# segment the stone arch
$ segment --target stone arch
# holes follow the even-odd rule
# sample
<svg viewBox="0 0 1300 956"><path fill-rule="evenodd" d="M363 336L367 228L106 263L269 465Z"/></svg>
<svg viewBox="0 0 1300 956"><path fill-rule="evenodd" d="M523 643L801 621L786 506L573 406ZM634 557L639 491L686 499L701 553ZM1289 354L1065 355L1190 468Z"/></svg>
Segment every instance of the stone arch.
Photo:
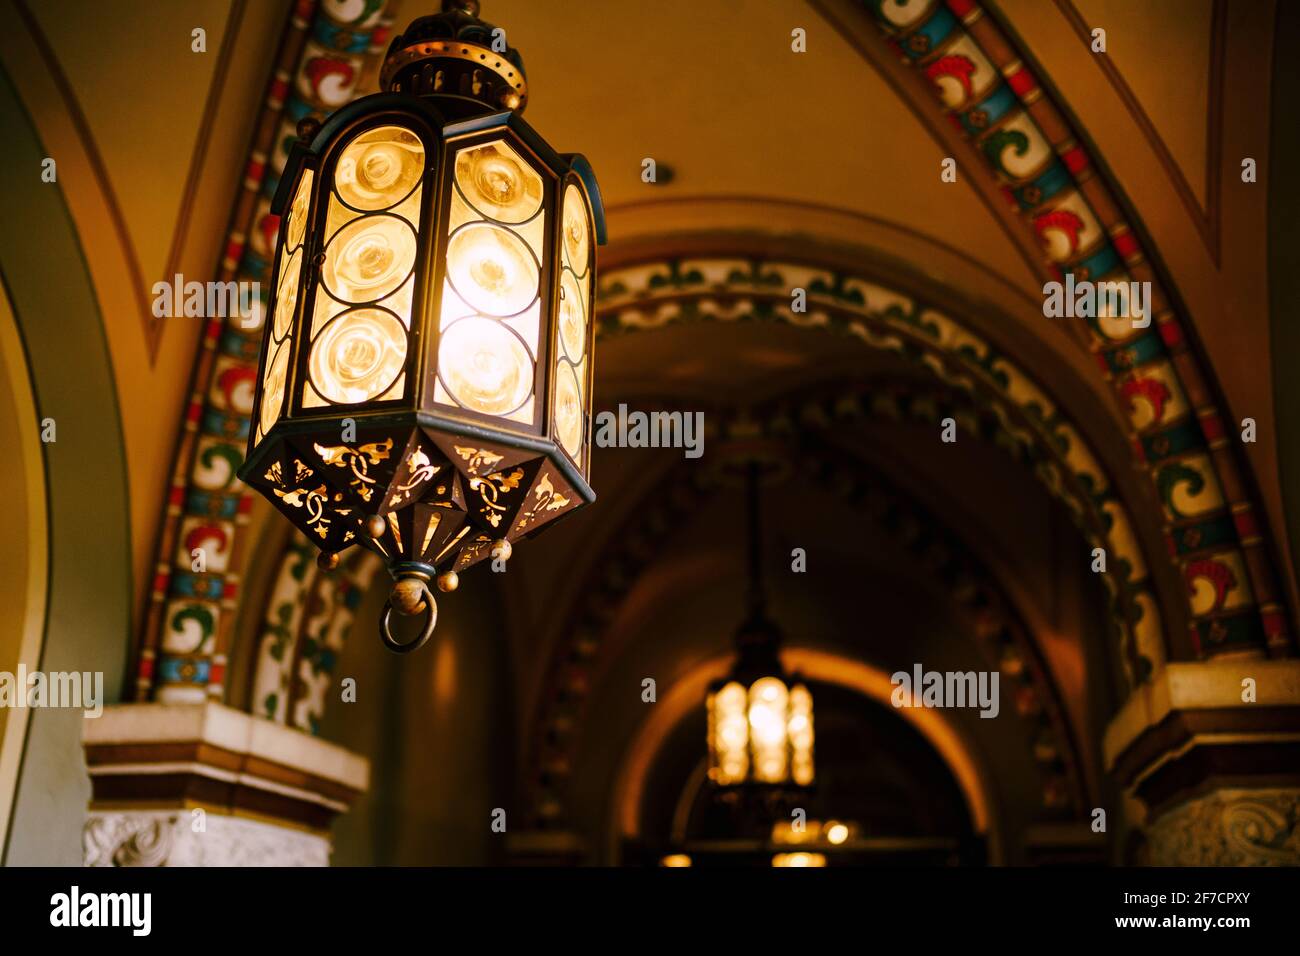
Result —
<svg viewBox="0 0 1300 956"><path fill-rule="evenodd" d="M703 662L674 683L669 693L660 698L650 718L642 724L614 774L610 846L617 847L620 839L635 839L640 835L637 811L645 785L649 761L660 748L674 726L702 701L710 681L725 674L731 658L719 657ZM990 775L969 740L937 709L909 708L896 711L902 719L909 721L945 763L961 791L974 830L988 841L990 862L995 865L1002 862L1003 838L995 810L995 800L989 786ZM794 647L784 653L789 666L813 680L836 684L889 708L892 686L888 673L844 656Z"/></svg>
<svg viewBox="0 0 1300 956"><path fill-rule="evenodd" d="M912 553L951 594L954 606L991 666L1012 676L1017 713L1035 723L1033 750L1042 776L1042 805L1080 813L1093 796L1082 772L1078 748L1053 679L1014 601L967 547L892 483L837 462L825 444L815 439L798 445L802 462L819 486L890 532L899 545ZM572 771L585 704L610 620L668 534L706 506L718 487L713 474L677 464L630 511L632 518L589 563L581 600L564 619L574 623L549 654L540 713L527 749L525 789L531 822L542 828L564 817L567 778ZM744 416L744 433L753 435L754 419ZM784 434L778 421L774 436Z"/></svg>

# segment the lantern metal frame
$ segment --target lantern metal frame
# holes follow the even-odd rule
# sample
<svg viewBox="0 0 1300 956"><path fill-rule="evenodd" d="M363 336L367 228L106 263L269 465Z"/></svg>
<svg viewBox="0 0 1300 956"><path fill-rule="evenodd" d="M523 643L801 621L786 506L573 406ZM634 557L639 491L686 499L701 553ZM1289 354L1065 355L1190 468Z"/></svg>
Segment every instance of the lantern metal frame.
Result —
<svg viewBox="0 0 1300 956"><path fill-rule="evenodd" d="M738 810L756 814L756 819L766 819L792 799L811 793L815 777L815 739L810 739L807 755L809 773L807 781L798 782L793 764L797 748L791 740L788 712L783 730L786 765L784 779L776 781L757 780L754 773L753 734L750 697L751 688L763 678L774 678L784 685L788 699L797 688L808 695L808 734L813 735L813 700L802 674L786 672L780 658L783 633L769 616L762 567L762 544L760 486L764 476L764 461L752 459L745 462L745 474L748 576L747 615L735 635L737 658L728 675L711 682L706 695L708 778L716 793L725 799L743 804ZM717 695L730 684L738 684L745 692L746 751L747 755L745 773L743 780L723 779L716 740Z"/></svg>
<svg viewBox="0 0 1300 956"><path fill-rule="evenodd" d="M454 590L459 571L490 556L509 558L511 541L530 536L596 498L590 482L597 247L607 241L601 194L589 162L580 154L558 154L517 112L527 97L518 54L495 54L468 38L451 43L429 40L430 31L459 31L459 36L478 37L490 29L459 4L448 4L443 14L418 20L390 49L384 72L391 90L364 97L334 112L324 123L301 122L271 205L271 213L283 216L273 255L273 269L246 459L237 473L298 525L303 517L284 502L322 479L327 495L315 495L314 507L343 515L344 534L322 532L322 567L337 565L337 551L356 543L371 547L386 558L397 584L385 612L380 634L392 651L410 651L427 641L437 617L429 582L436 578L442 591ZM462 191L461 200L487 223L510 232L537 260L537 295L515 318L538 307L535 350L521 340L534 366L528 400L533 402L531 421L523 422L465 407L450 388L443 389L454 406L435 398L443 333L442 300L449 273L448 249L456 233L472 223L450 228L453 196L457 194L457 158L466 150L487 143L504 143L543 184L538 209L520 224L499 221L477 208ZM468 504L461 525L470 530L464 544L432 561L424 554L398 555L403 545L388 491L368 516L338 489L339 478L310 453L316 437L335 443L345 421L352 420L359 447L366 436L389 434L385 463L416 446L455 469L448 477L448 501L510 469L519 469L509 507L493 513L491 530ZM335 403L314 385L309 365L314 344L331 322L357 309L379 308L410 283L411 299L401 371L370 400ZM392 215L419 190L411 271L387 293L368 303L344 302L327 290L322 270L330 243L363 217ZM561 286L565 271L565 200L571 186L579 189L586 218L586 270L574 280L585 285L581 428L577 457L560 440L555 403L561 344ZM339 158L368 131L396 125L421 142L424 168L403 197L377 210L357 209L336 190ZM279 348L290 348L277 415L264 434L261 429L274 337L290 224L289 211L301 188L309 189L293 310ZM388 622L394 605L404 614L427 612L426 624L417 640L402 643L393 638ZM543 479L557 492L546 503L566 502L530 523L520 520L524 501ZM419 91L433 61L461 80L457 92ZM472 52L502 67L487 86L479 81ZM538 250L517 230L544 215ZM316 304L323 295L343 306L320 323ZM284 481L286 470L312 474L292 493ZM349 215L327 235L334 201ZM401 395L383 398L403 375ZM471 89L496 98L486 102L465 92ZM516 84L505 87L503 60ZM307 404L308 391L313 390L324 404ZM420 499L409 495L402 507L413 508ZM519 336L502 316L501 328Z"/></svg>

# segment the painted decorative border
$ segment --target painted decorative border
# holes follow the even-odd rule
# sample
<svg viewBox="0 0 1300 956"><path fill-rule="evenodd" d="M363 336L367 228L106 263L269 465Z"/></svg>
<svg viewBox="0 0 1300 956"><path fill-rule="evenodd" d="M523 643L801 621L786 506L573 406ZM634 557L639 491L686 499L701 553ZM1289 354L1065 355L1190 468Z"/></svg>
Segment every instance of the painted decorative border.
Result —
<svg viewBox="0 0 1300 956"><path fill-rule="evenodd" d="M337 569L321 572L315 562L317 547L295 529L285 546L265 611L256 661L252 675L251 713L317 735L338 659L349 634L357 608L383 563L375 553L361 548L349 549Z"/></svg>
<svg viewBox="0 0 1300 956"><path fill-rule="evenodd" d="M1013 207L1037 235L1059 279L1151 282L1153 325L1135 330L1129 321L1090 320L1090 343L1101 370L1129 411L1134 450L1160 495L1167 546L1188 586L1192 603L1191 639L1200 657L1252 649L1288 657L1295 649L1245 465L1232 437L1235 429L1216 402L1207 362L1185 333L1188 322L1161 283L1135 231L1122 215L1118 187L1109 183L1053 94L1025 64L1026 57L976 0L863 0L901 59L925 72L953 123L976 146Z"/></svg>
<svg viewBox="0 0 1300 956"><path fill-rule="evenodd" d="M229 642L239 590L237 545L247 520L250 500L234 473L243 459L255 386L261 328L245 329L238 316L209 321L197 359L193 387L177 452L137 667L136 699L195 701L223 696ZM220 281L259 281L265 298L269 293L270 262L279 223L268 209L299 120L310 115L323 116L351 100L368 63L380 56L389 34L385 0L297 0L283 38L256 131L219 273ZM203 547L207 568L195 572L191 554Z"/></svg>

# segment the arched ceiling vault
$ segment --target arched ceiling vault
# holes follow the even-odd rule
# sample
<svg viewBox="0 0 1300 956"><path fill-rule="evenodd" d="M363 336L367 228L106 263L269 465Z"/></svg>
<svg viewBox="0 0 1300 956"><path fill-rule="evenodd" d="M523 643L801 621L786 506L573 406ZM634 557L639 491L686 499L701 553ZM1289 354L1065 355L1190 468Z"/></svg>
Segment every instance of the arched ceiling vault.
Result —
<svg viewBox="0 0 1300 956"><path fill-rule="evenodd" d="M1136 327L1128 321L1089 320L1091 345L1106 376L1121 396L1142 395L1151 401L1132 404L1131 425L1137 450L1164 502L1166 534L1194 591L1198 580L1213 581L1213 594L1193 617L1191 639L1202 656L1250 651L1281 656L1293 654L1292 614L1285 607L1275 545L1246 457L1190 315L1130 203L1062 98L1004 18L976 0L871 0L816 0L816 7L885 73L894 76L900 59L933 84L929 103L945 112L953 125L940 136L950 155L960 155L968 175L991 175L1026 227L1040 238L1055 274L1077 280L1136 281L1151 285L1151 327ZM920 111L918 83L899 82L895 88ZM887 39L889 54L872 37Z"/></svg>
<svg viewBox="0 0 1300 956"><path fill-rule="evenodd" d="M1153 244L1061 96L1005 23L972 0L869 3L823 0L795 11L759 0L719 6L664 0L659 15L692 20L699 27L677 38L670 58L637 7L565 7L563 31L548 4L495 0L492 17L511 26L511 42L529 53L530 121L561 149L582 148L600 171L614 242L601 262L604 276L629 276L650 259L668 262L717 254L716 237L698 237L702 225L740 237L732 248L740 259L780 258L788 274L827 281L813 298L828 323L912 355L936 335L947 350L923 358L939 376L969 380L987 398L990 381L1042 415L1047 443L1060 443L1060 412L1072 415L1067 457L1089 448L1086 473L1100 476L1111 526L1121 512L1131 527L1108 545L1153 578L1149 612L1125 612L1124 624L1185 621L1179 592L1190 589L1192 629L1167 644L1174 658L1231 649L1287 651L1287 630L1265 532L1190 321L1156 263ZM169 684L179 693L221 695L233 608L248 550L240 546L249 500L233 476L246 433L254 339L231 324L212 323L206 331L166 505L139 674L141 696ZM384 43L395 4L324 2L298 5L282 36L234 218L222 275L265 275L266 195L283 164L283 143L299 115L330 111L364 90L363 75ZM1146 334L1117 338L1115 328L1053 324L1041 316L1041 279L1066 269L1088 276L1115 267L1158 286L1158 320ZM836 283L864 246L891 251L874 257L905 299L922 289L941 314L964 318L931 330L923 313L844 317L856 306ZM182 540L204 529L220 531L216 558L207 574L191 574ZM791 26L806 28L817 55L794 55L782 70L752 54L756 43L787 51ZM849 110L806 110L809 91L853 90ZM1140 657L1162 658L1165 637L1132 638L1130 672L1141 679ZM674 170L672 181L648 186L639 175L646 157ZM631 314L647 303L620 300L605 281L605 314ZM933 54L965 55L977 69L963 81ZM657 289L662 304L706 302L694 289ZM938 183L939 161L957 155L962 172L957 183ZM783 296L762 284L752 300L772 310ZM1148 466L1141 476L1128 467L1131 439ZM1173 564L1158 559L1163 534L1178 554ZM1059 211L1065 201L1082 226L1065 228ZM1099 376L1081 347L1085 340L1105 368ZM778 251L816 249L807 262ZM189 622L208 621L194 644ZM1056 193L1038 181L1049 168Z"/></svg>
<svg viewBox="0 0 1300 956"><path fill-rule="evenodd" d="M996 409L1017 440L1037 448L1041 461L1056 460L1046 479L1054 488L1069 489L1064 498L1080 520L1086 535L1102 543L1112 558L1113 575L1106 576L1118 604L1124 659L1132 680L1141 680L1168 655L1189 656L1189 648L1169 648L1161 620L1171 617L1168 608L1162 613L1149 580L1152 566L1165 562L1148 523L1149 509L1127 503L1113 475L1126 473L1124 455L1109 468L1089 443L1088 430L1105 433L1110 423L1091 420L1089 430L1055 395L1068 373L1050 376L1051 390L1015 360L1019 348L998 349L965 322L965 313L940 312L925 298L915 298L869 277L870 267L851 270L815 264L809 246L803 244L804 261L717 254L629 264L603 272L596 328L601 336L713 321L742 328L770 322L786 323L815 334L831 331L871 348L897 354ZM809 296L807 313L792 312L789 289L804 288ZM643 347L637 346L637 362L647 358ZM607 357L600 382L609 381Z"/></svg>
<svg viewBox="0 0 1300 956"><path fill-rule="evenodd" d="M1083 722L1081 715L1068 716L1034 630L1024 625L1024 613L968 542L961 541L907 492L826 441L823 435L778 430L789 440L797 484L811 484L880 528L900 552L912 554L954 605L967 639L973 641L990 666L1003 672L1013 683L1006 689L1018 715L1038 728L1026 737L1034 742L1034 757L1043 773L1041 802L1048 807L1070 806L1077 812L1086 804L1085 757L1078 751L1072 720ZM699 572L685 569L678 575L657 574L648 583L647 572L661 569L660 549L701 511L733 496L716 482L715 474L678 464L632 508L628 523L592 554L586 571L574 575L582 581L576 606L561 608L557 620L567 623L550 649L544 667L549 686L543 689L535 716L526 721L531 733L525 786L536 822L548 826L564 815L567 781L577 761L589 701L610 659L628 651L619 622L629 619L628 604L637 588L639 605L673 603L676 589L688 587ZM842 530L855 534L847 522Z"/></svg>

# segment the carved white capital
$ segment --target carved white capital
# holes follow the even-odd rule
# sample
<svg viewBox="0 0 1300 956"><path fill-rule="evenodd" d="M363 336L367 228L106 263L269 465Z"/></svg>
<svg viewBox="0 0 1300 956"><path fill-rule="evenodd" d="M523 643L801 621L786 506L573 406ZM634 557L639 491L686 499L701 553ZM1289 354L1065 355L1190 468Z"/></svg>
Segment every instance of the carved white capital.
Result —
<svg viewBox="0 0 1300 956"><path fill-rule="evenodd" d="M85 866L328 866L331 845L326 837L282 826L242 818L189 811L91 811L83 831L83 859Z"/></svg>

